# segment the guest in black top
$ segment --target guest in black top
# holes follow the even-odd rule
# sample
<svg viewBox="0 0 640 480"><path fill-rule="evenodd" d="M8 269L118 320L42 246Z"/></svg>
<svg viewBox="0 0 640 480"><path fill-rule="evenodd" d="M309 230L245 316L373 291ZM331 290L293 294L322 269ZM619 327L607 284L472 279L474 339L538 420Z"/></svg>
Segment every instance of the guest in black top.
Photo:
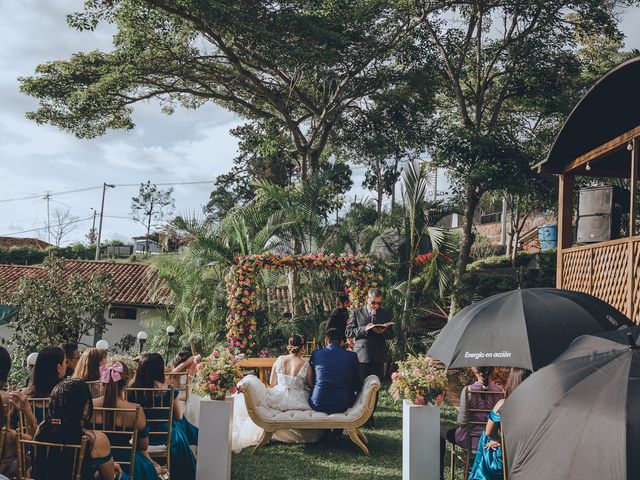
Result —
<svg viewBox="0 0 640 480"><path fill-rule="evenodd" d="M330 314L326 326L325 331L332 329L336 329L344 333L346 329L346 325L348 320L349 314L348 310L351 304L349 297L345 292L338 295L336 302L336 307Z"/></svg>

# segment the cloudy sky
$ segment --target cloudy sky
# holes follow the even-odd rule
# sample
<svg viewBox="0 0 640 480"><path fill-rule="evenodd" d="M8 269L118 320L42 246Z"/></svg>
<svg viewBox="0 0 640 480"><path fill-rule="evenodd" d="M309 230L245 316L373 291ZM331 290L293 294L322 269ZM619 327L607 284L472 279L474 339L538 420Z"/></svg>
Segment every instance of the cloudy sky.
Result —
<svg viewBox="0 0 640 480"><path fill-rule="evenodd" d="M106 27L94 32L78 32L67 28L65 14L81 8L83 0L3 0L0 24L3 40L0 51L0 235L46 238L47 203L43 198L45 194L100 186L105 182L120 185L150 181L157 183L211 181L229 170L236 152L236 141L227 131L243 122L231 113L212 105L193 111L179 111L171 116L162 115L156 103L139 104L135 111L136 130L127 132L112 132L98 139L82 140L49 126L40 126L25 119L24 113L36 108L36 101L19 93L17 77L29 75L37 64L56 59L66 58L75 51L97 49L110 50L111 32ZM129 219L131 197L136 194L137 188L120 186L107 191L103 238L124 240L144 233L144 228ZM100 209L101 187L85 191L51 196L50 210L67 210L81 221L63 243L81 240L91 226L92 208ZM175 186L176 211L180 212L197 211L208 200L211 184ZM625 13L622 27L627 34L627 47L640 48L640 9ZM363 195L360 175L356 175L354 188L350 195ZM38 197L25 200L5 201L24 197Z"/></svg>

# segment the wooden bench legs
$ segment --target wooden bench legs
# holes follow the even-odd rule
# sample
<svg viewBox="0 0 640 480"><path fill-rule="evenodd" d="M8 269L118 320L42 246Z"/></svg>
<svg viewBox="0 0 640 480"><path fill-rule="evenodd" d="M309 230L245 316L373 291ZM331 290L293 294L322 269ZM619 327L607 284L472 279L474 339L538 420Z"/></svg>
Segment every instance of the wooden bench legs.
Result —
<svg viewBox="0 0 640 480"><path fill-rule="evenodd" d="M361 430L356 428L357 429L347 430L346 432L349 436L353 442L361 448L365 455L369 456L369 451L366 445L368 442L367 438Z"/></svg>
<svg viewBox="0 0 640 480"><path fill-rule="evenodd" d="M269 443L272 437L275 432L273 431L268 431L264 430L263 434L259 442L255 447L253 451L254 455L258 449Z"/></svg>

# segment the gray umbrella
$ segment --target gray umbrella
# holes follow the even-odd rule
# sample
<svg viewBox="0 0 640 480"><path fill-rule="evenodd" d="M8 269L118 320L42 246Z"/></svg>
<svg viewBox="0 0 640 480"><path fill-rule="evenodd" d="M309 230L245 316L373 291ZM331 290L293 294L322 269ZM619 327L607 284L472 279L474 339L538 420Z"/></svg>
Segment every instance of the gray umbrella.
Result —
<svg viewBox="0 0 640 480"><path fill-rule="evenodd" d="M595 297L579 292L550 288L517 289L489 297L465 308L453 317L442 330L429 350L428 355L438 359L450 368L473 366L515 367L536 370L548 364L564 352L571 342L580 335L592 334L614 330L623 325L632 326L632 322L624 315L607 303Z"/></svg>
<svg viewBox="0 0 640 480"><path fill-rule="evenodd" d="M501 410L503 435L507 453L506 460L509 480L541 479L550 480L627 480L640 478L640 358L640 351L635 343L640 329L633 328L602 336L585 336L578 339L553 363L535 373L514 391ZM630 346L627 331L631 334Z"/></svg>

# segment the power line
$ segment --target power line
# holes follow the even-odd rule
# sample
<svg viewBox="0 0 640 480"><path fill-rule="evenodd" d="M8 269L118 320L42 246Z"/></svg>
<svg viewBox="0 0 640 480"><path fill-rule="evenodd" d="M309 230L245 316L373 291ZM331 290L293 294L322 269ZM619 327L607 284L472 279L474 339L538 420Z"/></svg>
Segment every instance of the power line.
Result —
<svg viewBox="0 0 640 480"><path fill-rule="evenodd" d="M215 183L215 180L211 180L209 181L200 181L178 182L151 183L153 184L151 185L162 186L186 185L202 184L206 184ZM115 184L116 187L137 187L145 183L143 182L139 183L133 184Z"/></svg>
<svg viewBox="0 0 640 480"><path fill-rule="evenodd" d="M25 233L29 233L43 230L47 230L47 226L39 228L37 228L23 231L0 235L1 236L10 236L17 235ZM71 221L61 224L56 225L52 225L51 228L54 228L59 227L63 225L67 225L82 222L93 219L93 216L90 217L84 218Z"/></svg>
<svg viewBox="0 0 640 480"><path fill-rule="evenodd" d="M152 184L158 186L190 185L203 184L210 184L215 183L215 180L210 180L208 181L200 181L178 182L165 182ZM89 187L65 191L48 193L49 197L54 196L101 189L103 186L95 186ZM32 195L28 196L5 199L0 199L0 203L37 199L42 199L43 195ZM137 187L142 183L128 184L115 184L116 187Z"/></svg>
<svg viewBox="0 0 640 480"><path fill-rule="evenodd" d="M46 194L51 197L52 196L61 195L86 191L94 190L102 188L102 186L98 186L94 187L89 187L72 190L52 193ZM16 201L36 199L41 199L44 197L41 195L34 195L30 196L20 197L15 198L5 199L0 199L0 203L3 203Z"/></svg>

